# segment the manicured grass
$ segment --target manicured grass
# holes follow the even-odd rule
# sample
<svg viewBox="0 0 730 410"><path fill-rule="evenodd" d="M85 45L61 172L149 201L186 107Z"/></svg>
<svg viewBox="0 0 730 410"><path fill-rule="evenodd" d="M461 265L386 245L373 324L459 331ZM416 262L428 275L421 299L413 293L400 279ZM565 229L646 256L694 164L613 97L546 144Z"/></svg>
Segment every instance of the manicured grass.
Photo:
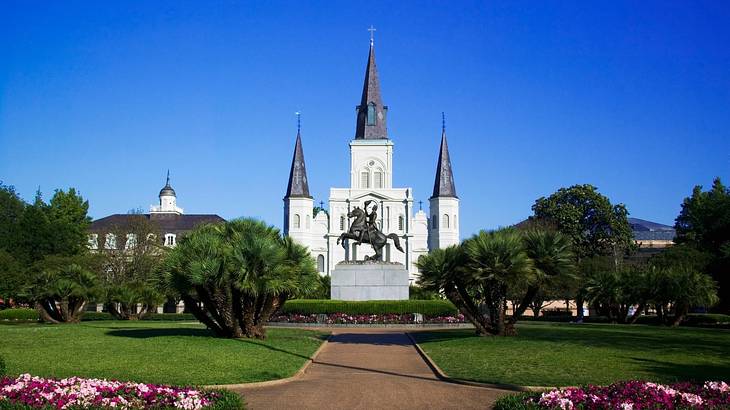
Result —
<svg viewBox="0 0 730 410"><path fill-rule="evenodd" d="M229 384L277 379L292 376L316 350L325 338L325 333L295 329L269 329L267 340L235 340L215 338L202 325L171 322L139 322L105 321L66 325L20 324L0 326L0 355L5 358L8 376L23 373L46 377L64 377L75 376L178 385L196 385Z"/></svg>
<svg viewBox="0 0 730 410"><path fill-rule="evenodd" d="M727 379L730 374L730 331L692 328L673 328L637 325L522 323L518 327L519 335L515 337L476 337L472 330L460 330L413 333L419 344L444 372L455 378L490 383L502 383L533 386L565 386L587 384L608 384L620 380L638 379L662 382Z"/></svg>

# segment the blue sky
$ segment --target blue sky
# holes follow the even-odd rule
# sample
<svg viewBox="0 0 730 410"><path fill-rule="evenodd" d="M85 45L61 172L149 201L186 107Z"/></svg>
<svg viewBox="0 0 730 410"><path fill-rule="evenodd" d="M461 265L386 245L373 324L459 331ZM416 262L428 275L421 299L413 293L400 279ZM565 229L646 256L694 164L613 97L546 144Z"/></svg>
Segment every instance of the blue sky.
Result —
<svg viewBox="0 0 730 410"><path fill-rule="evenodd" d="M535 199L576 183L592 183L614 202L626 204L632 216L671 224L694 184L709 185L716 175L730 183L730 2L723 2L401 2L73 2L3 1L0 5L0 178L30 200L39 185L48 198L54 188L77 187L90 202L90 215L100 217L154 204L169 167L180 205L189 213L217 213L224 217L255 216L281 227L282 206L296 131L295 111L302 111L303 143L312 194L317 202L327 199L329 187L349 184L348 142L355 132L355 106L359 101L369 42L368 26L376 26L376 53L385 104L389 105L389 134L395 143L394 186L413 186L415 198L426 203L432 188L440 134L441 110L447 113L447 132L461 209L461 235L512 224L528 216Z"/></svg>

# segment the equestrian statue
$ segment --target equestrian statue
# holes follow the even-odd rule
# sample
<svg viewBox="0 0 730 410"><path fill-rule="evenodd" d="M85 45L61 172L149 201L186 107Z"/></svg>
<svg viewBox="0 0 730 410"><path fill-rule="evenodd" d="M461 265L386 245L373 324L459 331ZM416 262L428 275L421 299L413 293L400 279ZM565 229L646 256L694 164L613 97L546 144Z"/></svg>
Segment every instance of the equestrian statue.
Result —
<svg viewBox="0 0 730 410"><path fill-rule="evenodd" d="M364 260L378 261L382 261L382 248L387 244L387 239L391 239L396 247L400 252L404 252L399 242L399 237L393 233L386 235L381 232L376 225L377 217L377 204L373 205L372 210L368 213L367 208L373 200L367 200L364 204L364 209L357 207L347 213L348 218L355 218L348 231L341 234L337 241L338 245L342 240L342 245L346 252L348 251L347 243L349 239L357 240L356 244L369 243L375 252L374 257L366 256Z"/></svg>

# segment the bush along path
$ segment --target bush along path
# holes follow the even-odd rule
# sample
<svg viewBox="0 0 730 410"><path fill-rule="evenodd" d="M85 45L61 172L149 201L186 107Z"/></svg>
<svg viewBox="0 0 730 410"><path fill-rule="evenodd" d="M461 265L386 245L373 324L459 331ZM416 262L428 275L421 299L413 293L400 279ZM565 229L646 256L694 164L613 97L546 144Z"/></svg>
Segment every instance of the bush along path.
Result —
<svg viewBox="0 0 730 410"><path fill-rule="evenodd" d="M482 409L490 408L496 399L509 392L496 389L467 386L441 381L421 357L407 335L401 330L363 328L357 329L336 329L325 346L302 375L287 383L264 386L241 386L233 389L245 397L247 408L258 409L289 408L293 406L304 409L361 409L384 408L413 409L436 408Z"/></svg>

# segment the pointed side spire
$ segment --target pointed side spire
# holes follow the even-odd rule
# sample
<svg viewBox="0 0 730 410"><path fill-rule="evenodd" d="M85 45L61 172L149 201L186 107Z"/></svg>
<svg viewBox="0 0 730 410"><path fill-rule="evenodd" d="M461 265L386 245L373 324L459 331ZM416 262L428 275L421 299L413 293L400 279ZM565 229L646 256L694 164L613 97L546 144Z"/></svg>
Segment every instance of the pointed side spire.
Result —
<svg viewBox="0 0 730 410"><path fill-rule="evenodd" d="M386 121L387 106L383 105L378 74L375 59L373 39L371 38L369 53L365 74L362 96L360 104L357 108L357 122L355 139L388 139Z"/></svg>
<svg viewBox="0 0 730 410"><path fill-rule="evenodd" d="M440 148L433 191L432 198L441 197L449 197L458 198L454 182L452 168L447 143L445 127L445 116L442 112L442 135Z"/></svg>
<svg viewBox="0 0 730 410"><path fill-rule="evenodd" d="M301 139L300 132L298 129L289 178L285 199L288 198L312 198L309 191L307 176Z"/></svg>

